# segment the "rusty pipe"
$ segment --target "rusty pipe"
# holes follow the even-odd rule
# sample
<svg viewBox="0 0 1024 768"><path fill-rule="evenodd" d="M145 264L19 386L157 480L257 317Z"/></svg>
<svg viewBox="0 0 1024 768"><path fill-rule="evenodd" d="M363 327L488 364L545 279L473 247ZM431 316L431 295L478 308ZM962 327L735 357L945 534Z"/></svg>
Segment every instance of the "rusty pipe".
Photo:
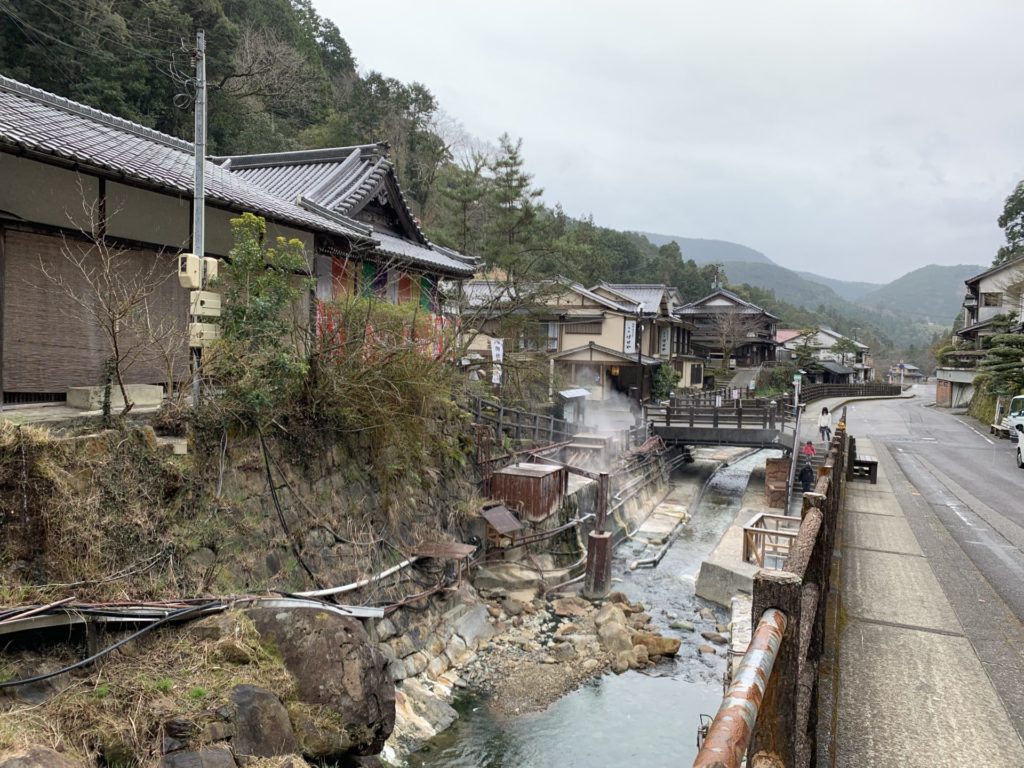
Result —
<svg viewBox="0 0 1024 768"><path fill-rule="evenodd" d="M694 768L740 768L749 746L758 714L787 625L787 615L775 608L764 611L752 636L751 642L729 689L709 729L703 744L693 764Z"/></svg>

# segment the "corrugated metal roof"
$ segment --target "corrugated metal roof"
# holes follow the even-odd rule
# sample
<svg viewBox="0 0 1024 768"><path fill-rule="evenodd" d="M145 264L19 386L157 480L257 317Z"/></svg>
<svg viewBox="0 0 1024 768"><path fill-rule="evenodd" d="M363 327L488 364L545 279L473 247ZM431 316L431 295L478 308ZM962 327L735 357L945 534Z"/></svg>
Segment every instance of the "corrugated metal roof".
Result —
<svg viewBox="0 0 1024 768"><path fill-rule="evenodd" d="M481 514L488 523L501 535L507 535L523 530L524 526L504 505L499 505L481 510Z"/></svg>
<svg viewBox="0 0 1024 768"><path fill-rule="evenodd" d="M191 195L193 188L193 145L188 142L7 78L0 75L0 144L59 158L96 169L123 175L131 180L179 194ZM240 211L247 211L309 230L360 238L355 230L315 214L279 197L211 162L207 162L205 182L207 199Z"/></svg>

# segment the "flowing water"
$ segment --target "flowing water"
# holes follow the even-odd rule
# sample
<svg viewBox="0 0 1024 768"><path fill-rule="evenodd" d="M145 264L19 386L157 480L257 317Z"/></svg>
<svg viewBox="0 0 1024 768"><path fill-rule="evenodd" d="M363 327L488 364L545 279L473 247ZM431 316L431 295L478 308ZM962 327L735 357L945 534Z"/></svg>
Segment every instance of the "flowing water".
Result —
<svg viewBox="0 0 1024 768"><path fill-rule="evenodd" d="M684 638L678 657L641 672L632 671L620 676L606 675L557 701L543 712L507 717L497 716L482 701L469 698L457 703L461 719L408 761L414 768L562 768L567 766L651 768L690 764L696 754L696 733L701 713L714 715L721 701L725 657L701 655L696 649L703 641L697 633L668 629L668 623L676 618L700 623L698 611L703 607L715 610L717 622L729 622L724 610L694 596L695 578L701 562L712 550L737 513L751 469L765 460L761 453L717 472L689 523L656 569L627 570L626 564L638 556L651 555L628 542L618 549L614 566L615 588L644 603L662 632Z"/></svg>

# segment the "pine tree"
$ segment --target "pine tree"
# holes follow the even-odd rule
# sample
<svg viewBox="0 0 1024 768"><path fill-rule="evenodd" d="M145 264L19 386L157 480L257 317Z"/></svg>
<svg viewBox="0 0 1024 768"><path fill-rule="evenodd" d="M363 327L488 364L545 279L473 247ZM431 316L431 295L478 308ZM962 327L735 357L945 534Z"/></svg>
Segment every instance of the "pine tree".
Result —
<svg viewBox="0 0 1024 768"><path fill-rule="evenodd" d="M485 256L491 264L519 274L529 273L539 257L542 240L539 214L542 209L539 200L544 190L532 187L533 176L524 170L521 139L514 141L506 133L499 138L499 152L490 165L492 180L490 195L494 209L493 218L488 228Z"/></svg>

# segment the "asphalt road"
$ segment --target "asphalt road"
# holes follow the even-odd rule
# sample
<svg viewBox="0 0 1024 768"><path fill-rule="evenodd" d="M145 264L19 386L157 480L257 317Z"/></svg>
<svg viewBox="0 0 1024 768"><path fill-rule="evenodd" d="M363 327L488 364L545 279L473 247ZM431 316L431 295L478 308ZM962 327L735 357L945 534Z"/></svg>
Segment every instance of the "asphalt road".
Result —
<svg viewBox="0 0 1024 768"><path fill-rule="evenodd" d="M928 406L934 403L934 386L917 385L914 399L861 402L849 405L850 432L884 444L928 508L1016 617L1024 620L1024 470L1015 467L1016 443L988 435L984 427L971 417Z"/></svg>

